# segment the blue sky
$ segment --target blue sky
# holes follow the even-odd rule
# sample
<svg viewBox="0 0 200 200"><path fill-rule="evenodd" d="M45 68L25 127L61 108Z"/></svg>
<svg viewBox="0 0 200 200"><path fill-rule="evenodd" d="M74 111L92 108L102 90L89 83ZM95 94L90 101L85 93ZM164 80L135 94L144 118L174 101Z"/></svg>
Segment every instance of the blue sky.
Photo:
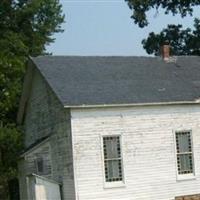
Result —
<svg viewBox="0 0 200 200"><path fill-rule="evenodd" d="M124 0L61 0L63 7L63 11L66 15L65 22L63 25L64 33L55 34L54 36L56 39L54 43L47 47L47 51L51 52L55 55L127 55L142 56L147 54L143 49L141 43L142 39L148 36L148 33L152 31L159 32L168 24L172 23L176 24L180 23L184 25L184 27L192 27L193 23L193 17L189 17L182 19L180 16L164 15L162 9L157 14L155 10L151 10L148 14L148 18L150 23L148 27L142 29L137 26L130 17L131 15L131 11ZM195 9L194 16L198 16L199 11L199 7Z"/></svg>

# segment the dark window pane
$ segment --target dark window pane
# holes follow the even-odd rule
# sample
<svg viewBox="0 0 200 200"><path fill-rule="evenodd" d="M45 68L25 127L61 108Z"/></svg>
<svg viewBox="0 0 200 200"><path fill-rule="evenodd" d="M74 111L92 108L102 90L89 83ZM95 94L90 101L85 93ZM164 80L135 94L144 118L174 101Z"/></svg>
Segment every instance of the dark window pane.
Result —
<svg viewBox="0 0 200 200"><path fill-rule="evenodd" d="M36 159L37 171L39 174L43 173L44 171L44 164L43 159L44 158L40 157Z"/></svg>
<svg viewBox="0 0 200 200"><path fill-rule="evenodd" d="M191 152L191 146L190 133L185 132L187 133L182 132L184 133L177 133L176 137L177 143L177 149L178 153L183 152Z"/></svg>
<svg viewBox="0 0 200 200"><path fill-rule="evenodd" d="M106 172L106 181L110 182L113 181L118 181L122 180L121 162L121 160L109 160L105 162L107 174Z"/></svg>
<svg viewBox="0 0 200 200"><path fill-rule="evenodd" d="M179 174L183 174L192 173L193 171L192 155L193 154L181 154L183 155L178 155L178 162Z"/></svg>
<svg viewBox="0 0 200 200"><path fill-rule="evenodd" d="M105 158L108 159L119 158L121 156L120 153L120 144L119 137L107 137L109 138L104 138L104 150Z"/></svg>

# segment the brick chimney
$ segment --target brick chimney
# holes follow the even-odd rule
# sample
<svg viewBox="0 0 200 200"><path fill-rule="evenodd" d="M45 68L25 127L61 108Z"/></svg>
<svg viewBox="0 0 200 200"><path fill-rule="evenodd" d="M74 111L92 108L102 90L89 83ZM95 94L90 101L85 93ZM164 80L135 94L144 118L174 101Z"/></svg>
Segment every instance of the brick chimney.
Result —
<svg viewBox="0 0 200 200"><path fill-rule="evenodd" d="M162 51L162 56L164 61L168 61L170 57L170 45L168 44L166 44L162 46L162 50L161 53Z"/></svg>

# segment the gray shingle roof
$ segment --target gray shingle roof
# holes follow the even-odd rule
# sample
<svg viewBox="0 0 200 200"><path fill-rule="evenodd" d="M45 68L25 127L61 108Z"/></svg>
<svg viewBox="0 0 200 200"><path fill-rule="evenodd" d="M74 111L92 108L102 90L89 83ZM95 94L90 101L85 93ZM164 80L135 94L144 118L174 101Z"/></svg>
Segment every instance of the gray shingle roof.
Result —
<svg viewBox="0 0 200 200"><path fill-rule="evenodd" d="M33 61L56 94L64 106L98 105L123 104L154 103L188 101L194 101L200 97L200 57L196 56L185 56L177 57L176 63L167 63L158 57L122 57L118 56L114 57L95 57L63 56L40 56L42 57L32 58Z"/></svg>

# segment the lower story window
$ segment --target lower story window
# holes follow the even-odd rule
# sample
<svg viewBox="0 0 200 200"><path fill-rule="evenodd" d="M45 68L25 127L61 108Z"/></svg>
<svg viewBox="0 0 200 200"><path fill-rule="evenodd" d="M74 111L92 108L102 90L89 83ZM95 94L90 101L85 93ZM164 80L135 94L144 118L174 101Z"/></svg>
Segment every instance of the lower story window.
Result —
<svg viewBox="0 0 200 200"><path fill-rule="evenodd" d="M178 174L181 175L186 174L190 174L194 173L193 166L193 153L191 137L191 132L189 131L182 131L180 132L176 132L176 147L177 153L176 151L177 156L177 160Z"/></svg>
<svg viewBox="0 0 200 200"><path fill-rule="evenodd" d="M105 136L107 137L103 137L103 146L104 160L105 174L105 178L106 182L110 182L121 181L123 180L122 159L121 152L121 140L120 136Z"/></svg>

